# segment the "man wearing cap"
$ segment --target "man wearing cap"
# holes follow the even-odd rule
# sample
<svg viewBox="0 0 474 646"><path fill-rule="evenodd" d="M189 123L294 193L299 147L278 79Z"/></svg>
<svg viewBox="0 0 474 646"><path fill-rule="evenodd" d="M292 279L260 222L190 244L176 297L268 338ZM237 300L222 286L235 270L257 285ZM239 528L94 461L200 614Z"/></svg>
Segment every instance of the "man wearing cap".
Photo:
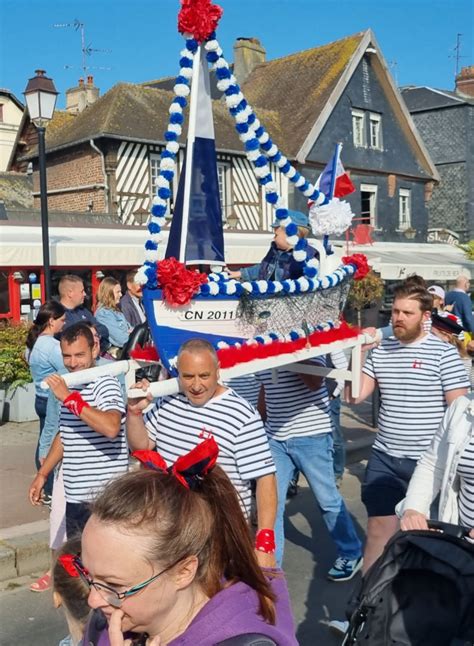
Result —
<svg viewBox="0 0 474 646"><path fill-rule="evenodd" d="M275 221L272 226L274 229L274 237L269 250L261 262L253 266L242 268L241 270L229 272L230 277L244 281L261 280L275 280L279 281L287 279L297 279L303 275L301 265L294 260L292 252L293 248L287 241L287 235L284 228L280 226L279 222ZM308 217L303 213L298 211L288 210L288 216L297 227L297 234L299 239L306 238L310 232L310 227ZM308 244L307 251L308 260L312 258L317 254L316 249Z"/></svg>

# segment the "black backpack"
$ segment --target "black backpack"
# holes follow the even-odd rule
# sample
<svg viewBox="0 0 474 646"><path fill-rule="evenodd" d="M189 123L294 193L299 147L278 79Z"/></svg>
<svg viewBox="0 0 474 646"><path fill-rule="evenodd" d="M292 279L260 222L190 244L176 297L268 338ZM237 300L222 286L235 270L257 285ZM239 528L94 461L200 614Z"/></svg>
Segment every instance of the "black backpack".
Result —
<svg viewBox="0 0 474 646"><path fill-rule="evenodd" d="M352 598L348 608L349 628L343 643L346 646L474 646L474 545L466 539L469 529L438 523L429 523L442 531L428 531L422 530L397 533L388 543L382 555L368 571Z"/></svg>

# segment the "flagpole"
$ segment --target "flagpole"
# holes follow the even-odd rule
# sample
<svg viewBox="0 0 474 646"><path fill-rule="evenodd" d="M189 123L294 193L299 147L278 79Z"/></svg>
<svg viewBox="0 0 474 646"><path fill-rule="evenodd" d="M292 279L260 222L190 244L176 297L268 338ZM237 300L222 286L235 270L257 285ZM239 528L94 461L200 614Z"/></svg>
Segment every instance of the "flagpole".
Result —
<svg viewBox="0 0 474 646"><path fill-rule="evenodd" d="M335 188L337 176L337 168L339 161L342 147L342 143L337 143L335 148L335 152L333 158L333 165L331 175L331 180L329 193L328 198L330 202L334 197ZM326 233L323 237L323 244L325 249L328 254L332 252L331 247L329 243L329 237Z"/></svg>
<svg viewBox="0 0 474 646"><path fill-rule="evenodd" d="M199 76L201 72L202 59L202 47L199 45L194 57L193 71L191 87L188 133L186 151L185 181L183 201L183 206L179 255L179 262L186 263L186 248L190 207L190 201L192 177L192 169L194 153L194 146L196 126L197 104L199 80Z"/></svg>
<svg viewBox="0 0 474 646"><path fill-rule="evenodd" d="M333 165L331 177L331 181L329 195L328 197L331 201L334 197L335 188L337 176L337 168L339 161L342 148L342 143L337 143L335 149L335 153L333 159Z"/></svg>

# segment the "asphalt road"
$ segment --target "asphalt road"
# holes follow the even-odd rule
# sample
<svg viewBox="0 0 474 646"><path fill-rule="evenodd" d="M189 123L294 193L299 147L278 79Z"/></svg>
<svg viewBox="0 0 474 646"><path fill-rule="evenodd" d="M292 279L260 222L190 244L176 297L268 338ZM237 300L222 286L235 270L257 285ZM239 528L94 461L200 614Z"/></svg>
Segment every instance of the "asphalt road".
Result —
<svg viewBox="0 0 474 646"><path fill-rule="evenodd" d="M301 646L338 646L342 641L327 629L327 622L331 619L343 619L346 601L359 578L347 583L335 583L327 581L325 577L336 556L333 545L307 486L301 486L298 495L287 503L285 567L292 600L298 640ZM61 610L55 610L52 606L50 593L32 594L28 589L29 578L13 582L16 587L0 592L0 646L56 646L67 631ZM366 521L365 511L360 501L360 480L363 470L363 463L359 462L350 466L342 484L342 492L362 537Z"/></svg>

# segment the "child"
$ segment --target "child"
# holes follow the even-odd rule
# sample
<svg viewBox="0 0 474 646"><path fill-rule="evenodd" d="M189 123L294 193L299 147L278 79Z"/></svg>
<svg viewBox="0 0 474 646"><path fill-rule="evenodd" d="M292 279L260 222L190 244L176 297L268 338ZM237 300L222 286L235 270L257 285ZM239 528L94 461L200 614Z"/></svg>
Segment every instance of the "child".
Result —
<svg viewBox="0 0 474 646"><path fill-rule="evenodd" d="M83 634L89 612L87 601L89 594L89 588L80 577L73 563L73 557L81 551L81 542L79 537L66 541L57 554L56 562L53 567L53 602L56 609L63 606L70 634L60 642L59 646L79 646L82 642Z"/></svg>
<svg viewBox="0 0 474 646"><path fill-rule="evenodd" d="M237 271L229 271L229 277L242 281L263 280L275 280L279 281L287 279L297 279L303 275L303 269L302 264L295 261L292 252L293 247L288 244L285 229L280 226L278 221L275 221L272 226L274 229L274 238L269 250L261 262L255 265L243 268ZM298 229L297 234L300 239L308 236L311 231L308 218L306 215L298 211L288 210L288 216ZM309 260L317 254L316 249L310 245L307 246L307 256Z"/></svg>

